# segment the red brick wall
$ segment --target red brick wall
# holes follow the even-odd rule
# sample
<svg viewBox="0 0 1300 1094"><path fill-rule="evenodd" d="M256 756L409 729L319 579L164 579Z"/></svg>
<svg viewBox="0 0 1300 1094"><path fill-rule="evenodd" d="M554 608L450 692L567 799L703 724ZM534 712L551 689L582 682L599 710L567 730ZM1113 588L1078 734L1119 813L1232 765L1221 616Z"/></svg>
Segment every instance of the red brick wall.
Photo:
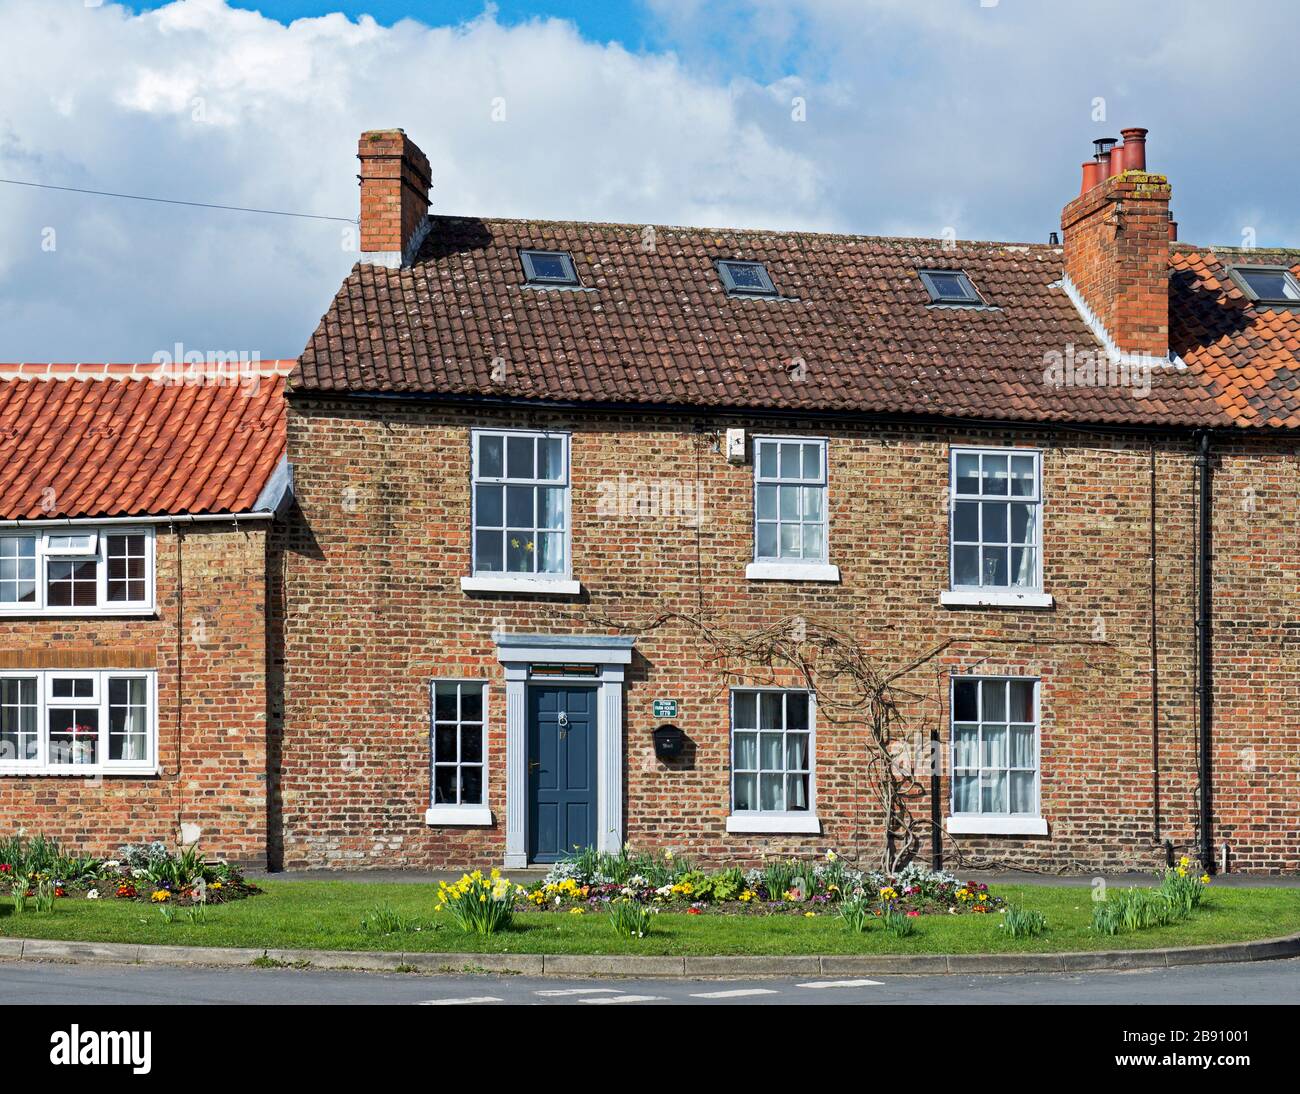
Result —
<svg viewBox="0 0 1300 1094"><path fill-rule="evenodd" d="M1257 872L1300 871L1300 609L1296 597L1300 584L1300 503L1296 489L1298 456L1295 441L1272 443L1261 441L1220 445L1214 463L1214 654L1213 804L1215 856L1227 843L1229 869Z"/></svg>
<svg viewBox="0 0 1300 1094"><path fill-rule="evenodd" d="M1067 205L1062 214L1066 273L1122 351L1165 357L1168 351L1169 323L1169 240L1168 213L1171 190L1165 176L1128 172L1100 183Z"/></svg>
<svg viewBox="0 0 1300 1094"><path fill-rule="evenodd" d="M715 861L835 848L866 857L882 842L880 814L865 777L865 731L859 719L833 719L823 703L816 748L819 837L728 835L728 683L771 678L753 664L733 664L731 681L689 617L739 635L801 619L849 633L881 668L900 668L944 641L947 649L898 681L908 733L947 739L948 673L957 671L1042 677L1042 807L1051 827L1048 838L945 837L945 860L1081 870L1150 867L1163 860L1165 839L1177 850L1194 849L1196 816L1194 654L1196 487L1191 438L1155 441L1159 684L1159 829L1153 818L1150 537L1152 445L1144 439L1082 433L723 422L707 417L702 437L688 423L594 414L479 413L411 404L322 401L299 396L293 403L288 434L301 513L289 529L286 555L285 718L281 780L285 866L450 866L499 862L504 845L504 691L492 630L635 634L637 649L626 692L626 836L636 846L667 846ZM1278 735L1278 702L1295 693L1298 673L1280 621L1262 658L1255 632L1285 606L1295 575L1251 578L1252 526L1227 515L1218 542L1220 666L1218 805L1235 864L1254 870L1297 869L1295 730ZM585 593L569 600L461 593L469 555L469 427L492 424L572 429L574 572ZM1046 590L1056 597L1055 610L950 610L938 605L946 584L948 452L951 444L1036 445L1043 449ZM839 586L750 582L752 466L732 466L715 447L717 427L743 423L755 432L830 436L830 560L842 568ZM451 676L488 678L491 828L428 828L428 679ZM602 487L620 477L700 485L706 518L699 531L662 517L596 514ZM1296 515L1282 488L1293 457L1268 453L1262 461L1232 454L1216 486L1221 499L1257 479L1260 496L1276 500L1263 557L1282 559ZM653 757L651 699L675 696L692 752L672 768ZM1244 748L1256 749L1256 772L1244 779L1229 760ZM931 806L923 784L912 813L928 821Z"/></svg>
<svg viewBox="0 0 1300 1094"><path fill-rule="evenodd" d="M66 650L70 666L137 667L158 670L160 777L106 775L100 781L62 776L0 776L0 809L6 833L18 828L55 837L84 853L110 854L123 842L174 841L182 823L198 826L202 847L211 855L262 866L266 856L266 741L267 731L266 648L266 533L263 526L195 525L172 532L160 525L157 535L157 616L153 617L0 620L0 654L12 664L37 651Z"/></svg>
<svg viewBox="0 0 1300 1094"><path fill-rule="evenodd" d="M361 251L366 252L402 252L427 214L430 171L428 160L418 147L398 129L363 132L359 142Z"/></svg>

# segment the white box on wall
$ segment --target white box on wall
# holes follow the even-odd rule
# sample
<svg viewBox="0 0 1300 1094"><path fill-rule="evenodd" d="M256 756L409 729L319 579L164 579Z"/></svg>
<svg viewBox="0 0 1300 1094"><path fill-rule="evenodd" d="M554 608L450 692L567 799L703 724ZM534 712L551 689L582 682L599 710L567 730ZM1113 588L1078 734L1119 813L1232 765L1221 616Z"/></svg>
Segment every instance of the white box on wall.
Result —
<svg viewBox="0 0 1300 1094"><path fill-rule="evenodd" d="M742 428L727 428L725 435L725 448L727 461L734 464L743 464L746 460L746 431Z"/></svg>

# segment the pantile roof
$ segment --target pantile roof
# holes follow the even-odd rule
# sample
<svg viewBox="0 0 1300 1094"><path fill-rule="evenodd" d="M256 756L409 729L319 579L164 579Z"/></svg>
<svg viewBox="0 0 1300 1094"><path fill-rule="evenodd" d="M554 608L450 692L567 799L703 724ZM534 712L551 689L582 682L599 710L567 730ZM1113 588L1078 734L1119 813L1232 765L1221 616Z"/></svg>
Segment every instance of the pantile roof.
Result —
<svg viewBox="0 0 1300 1094"><path fill-rule="evenodd" d="M1300 277L1300 252L1176 247L1171 256L1171 344L1212 394L1218 406L1239 426L1300 428L1300 309L1258 303L1248 298L1229 274L1229 267L1241 265L1284 266Z"/></svg>
<svg viewBox="0 0 1300 1094"><path fill-rule="evenodd" d="M827 411L1047 422L1086 422L1176 426L1257 424L1238 417L1238 400L1207 386L1202 368L1158 367L1145 398L1140 385L1053 386L1046 381L1048 354L1100 347L1060 284L1064 254L1059 246L451 217L437 215L414 263L403 270L359 263L347 277L310 340L290 381L291 391ZM518 254L524 247L570 251L583 286L577 290L528 287ZM775 283L778 299L729 297L714 264L723 257L763 262ZM918 270L964 269L986 302L986 307L932 306Z"/></svg>
<svg viewBox="0 0 1300 1094"><path fill-rule="evenodd" d="M249 366L195 370L131 364L0 364L0 520L242 513L251 511L286 453L284 382L295 361L271 361Z"/></svg>

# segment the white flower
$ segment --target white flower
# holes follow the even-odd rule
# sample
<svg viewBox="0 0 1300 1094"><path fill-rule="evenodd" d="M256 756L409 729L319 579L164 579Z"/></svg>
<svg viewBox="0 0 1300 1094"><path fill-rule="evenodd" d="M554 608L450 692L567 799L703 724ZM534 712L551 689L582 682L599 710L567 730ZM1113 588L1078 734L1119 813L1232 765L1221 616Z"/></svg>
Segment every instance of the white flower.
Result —
<svg viewBox="0 0 1300 1094"><path fill-rule="evenodd" d="M833 862L837 861L837 856L833 850L834 849L828 849L825 856L827 862Z"/></svg>
<svg viewBox="0 0 1300 1094"><path fill-rule="evenodd" d="M93 900L99 899L99 893L97 889L92 888L88 891L86 895L86 899Z"/></svg>

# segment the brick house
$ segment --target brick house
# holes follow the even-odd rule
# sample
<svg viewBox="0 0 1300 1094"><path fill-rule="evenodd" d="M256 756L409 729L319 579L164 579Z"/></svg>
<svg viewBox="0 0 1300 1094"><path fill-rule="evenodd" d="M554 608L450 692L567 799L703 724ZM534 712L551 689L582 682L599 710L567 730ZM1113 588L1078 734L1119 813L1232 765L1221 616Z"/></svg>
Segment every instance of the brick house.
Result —
<svg viewBox="0 0 1300 1094"><path fill-rule="evenodd" d="M264 865L268 836L268 744L278 686L268 594L277 565L271 530L288 497L283 380L294 362L272 362L233 370L134 365L21 365L0 367L0 810L14 829L57 837L83 853L111 854L123 841L197 839L209 854Z"/></svg>
<svg viewBox="0 0 1300 1094"><path fill-rule="evenodd" d="M1295 489L1300 256L1178 244L1167 178L1146 171L1144 129L1084 165L1083 189L1062 211L1063 244L1005 244L626 225L516 221L428 215L429 161L400 129L363 134L360 144L363 257L331 303L289 383L288 443L298 508L285 531L285 717L278 778L283 866L440 866L547 863L575 844L663 846L715 863L836 848L850 855L1054 869L1149 868L1184 850L1237 871L1300 870L1300 730L1292 704L1300 682L1294 605L1300 508Z"/></svg>

